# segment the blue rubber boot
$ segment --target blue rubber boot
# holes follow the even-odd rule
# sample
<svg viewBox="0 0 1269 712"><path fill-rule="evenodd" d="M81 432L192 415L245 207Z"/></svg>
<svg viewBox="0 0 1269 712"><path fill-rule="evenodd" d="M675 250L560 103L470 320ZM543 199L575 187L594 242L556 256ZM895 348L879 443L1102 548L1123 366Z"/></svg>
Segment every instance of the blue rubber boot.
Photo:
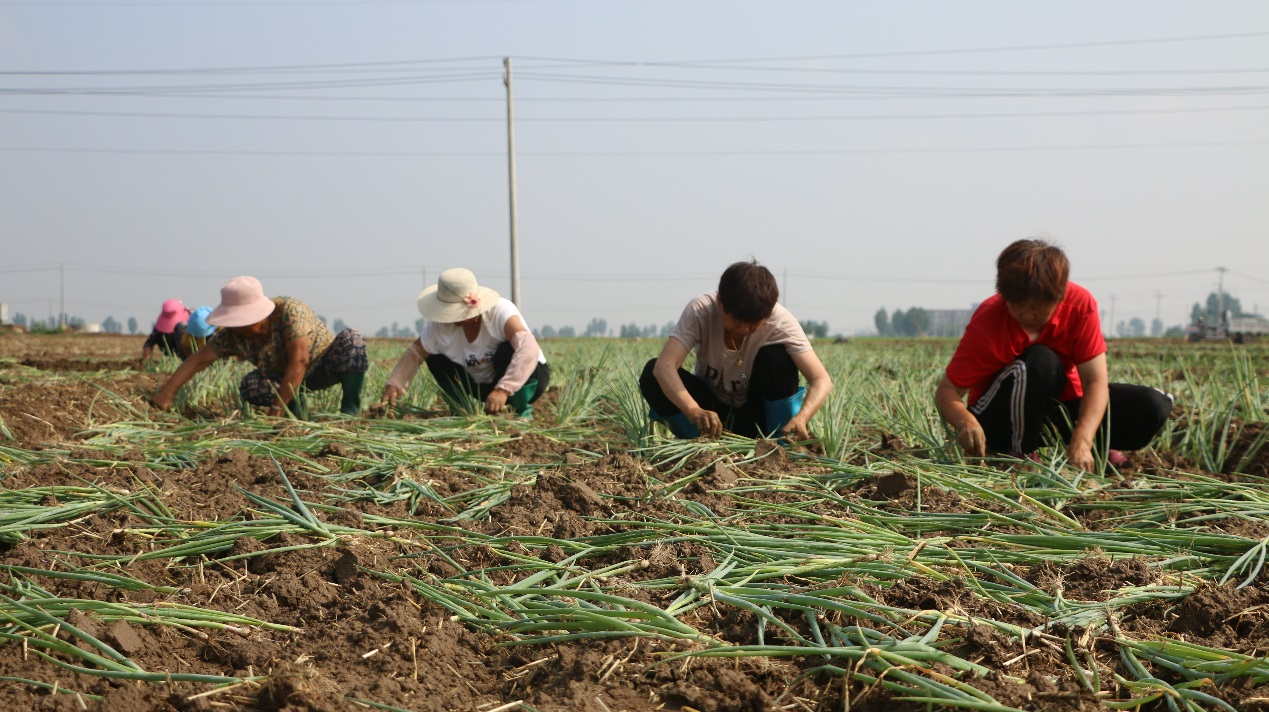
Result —
<svg viewBox="0 0 1269 712"><path fill-rule="evenodd" d="M765 431L772 437L780 438L780 443L784 444L784 439L779 437L785 425L796 415L801 411L806 392L805 387L799 387L795 393L787 398L764 402L764 409Z"/></svg>
<svg viewBox="0 0 1269 712"><path fill-rule="evenodd" d="M666 417L662 417L653 410L649 409L649 414L650 420L654 422L663 422L676 437L680 439L694 439L700 436L699 428L688 419L682 412Z"/></svg>

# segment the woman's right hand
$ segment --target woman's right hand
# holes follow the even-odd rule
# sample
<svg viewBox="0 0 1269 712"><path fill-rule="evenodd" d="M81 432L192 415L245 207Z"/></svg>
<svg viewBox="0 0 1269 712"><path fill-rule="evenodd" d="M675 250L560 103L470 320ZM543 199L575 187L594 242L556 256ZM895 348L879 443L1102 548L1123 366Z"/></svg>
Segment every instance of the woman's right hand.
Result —
<svg viewBox="0 0 1269 712"><path fill-rule="evenodd" d="M721 420L716 412L698 407L685 413L686 417L699 429L701 435L713 438L721 435L722 429L722 425Z"/></svg>
<svg viewBox="0 0 1269 712"><path fill-rule="evenodd" d="M970 456L977 457L984 457L987 453L985 433L979 422L972 415L968 415L966 421L961 424L957 435L958 442L965 453Z"/></svg>
<svg viewBox="0 0 1269 712"><path fill-rule="evenodd" d="M390 383L385 386L383 397L381 399L381 403L394 406L398 398L404 394L404 390Z"/></svg>
<svg viewBox="0 0 1269 712"><path fill-rule="evenodd" d="M151 403L158 408L165 411L171 408L172 403L174 399L172 394L168 393L166 388L160 388L151 399Z"/></svg>

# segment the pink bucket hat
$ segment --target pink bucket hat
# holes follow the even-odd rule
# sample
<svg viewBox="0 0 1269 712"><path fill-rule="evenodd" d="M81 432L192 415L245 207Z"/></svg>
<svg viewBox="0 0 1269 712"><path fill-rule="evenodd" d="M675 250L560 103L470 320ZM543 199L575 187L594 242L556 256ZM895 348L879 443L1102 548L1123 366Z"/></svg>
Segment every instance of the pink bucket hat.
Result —
<svg viewBox="0 0 1269 712"><path fill-rule="evenodd" d="M494 306L500 297L497 292L486 287L480 287L473 273L465 268L452 268L441 273L436 286L429 286L422 291L417 300L417 306L420 312L426 319L439 323L455 323L480 315Z"/></svg>
<svg viewBox="0 0 1269 712"><path fill-rule="evenodd" d="M159 333L172 334L177 324L185 324L188 320L188 312L180 299L168 299L162 305L161 312L155 324L155 328Z"/></svg>
<svg viewBox="0 0 1269 712"><path fill-rule="evenodd" d="M250 276L239 276L226 283L221 289L221 302L206 318L207 323L217 326L230 327L246 326L258 323L270 315L275 309L274 301L265 296L260 281Z"/></svg>

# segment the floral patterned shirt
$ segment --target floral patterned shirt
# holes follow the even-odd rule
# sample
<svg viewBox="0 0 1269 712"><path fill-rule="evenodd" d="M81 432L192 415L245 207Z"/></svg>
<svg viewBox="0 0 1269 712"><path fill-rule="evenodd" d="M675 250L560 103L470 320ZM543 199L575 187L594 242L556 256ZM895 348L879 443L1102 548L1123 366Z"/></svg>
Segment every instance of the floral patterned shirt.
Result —
<svg viewBox="0 0 1269 712"><path fill-rule="evenodd" d="M303 337L308 339L310 359L309 373L315 369L321 357L333 342L333 336L327 327L307 305L300 301L289 297L274 297L275 309L267 318L270 323L270 333L266 336L254 339L231 328L220 328L206 342L220 358L236 356L253 364L265 373L280 375L284 372L288 361L287 342Z"/></svg>

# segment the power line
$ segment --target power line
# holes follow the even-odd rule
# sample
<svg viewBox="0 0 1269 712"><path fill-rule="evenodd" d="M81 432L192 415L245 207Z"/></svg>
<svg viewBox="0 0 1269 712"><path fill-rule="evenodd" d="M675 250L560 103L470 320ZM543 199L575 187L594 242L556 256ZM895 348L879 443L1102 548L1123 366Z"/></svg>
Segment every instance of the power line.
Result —
<svg viewBox="0 0 1269 712"><path fill-rule="evenodd" d="M613 281L654 282L709 281L717 276L712 272L663 274L596 273L589 271L585 273L557 272L526 273L527 277L546 281L609 282ZM914 278L910 275L885 275L791 270L788 275L800 278L864 282L979 284L992 281L992 277L974 278ZM226 272L222 270L174 270L167 268L151 268L83 263L65 263L66 267L77 272L183 278L225 278ZM392 270L374 269L352 269L333 271L260 272L252 274L261 279L303 279L370 278L393 276L418 276L418 268ZM1075 282L1084 282L1209 275L1215 272L1216 267L1185 270L1088 276L1076 275ZM15 273L33 273L57 271L61 263L39 263L37 264L0 267L0 272ZM1269 284L1269 280L1227 269L1229 274L1254 281ZM509 277L507 273L481 270L484 279L503 279Z"/></svg>
<svg viewBox="0 0 1269 712"><path fill-rule="evenodd" d="M517 117L517 123L695 123L718 122L791 122L892 120L922 120L1048 118L1235 112L1269 110L1269 105L1148 109L1100 110L1057 112L1008 112L974 113L837 115L807 116L739 116L657 117L636 116L622 117ZM331 121L340 122L503 123L507 120L501 116L420 117L402 117L363 115L357 116L189 113L23 109L0 109L0 114L78 116L133 118L157 118L217 120Z"/></svg>
<svg viewBox="0 0 1269 712"><path fill-rule="evenodd" d="M1250 140L1123 144L1078 144L1074 145L937 148L816 149L794 150L701 150L679 151L532 151L518 152L518 156L537 157L667 157L782 156L889 155L899 155L1081 151L1240 147L1269 145L1269 140ZM87 154L308 157L353 157L408 158L424 157L505 158L505 151L321 151L182 149L127 149L68 147L32 147L0 146L0 152Z"/></svg>
<svg viewBox="0 0 1269 712"><path fill-rule="evenodd" d="M798 94L837 94L875 98L1085 97L1124 96L1245 96L1269 92L1269 85L1161 87L1130 87L1094 89L1075 87L1040 88L1032 87L1002 87L992 88L966 87L814 84L607 76L602 77L538 72L522 72L517 75L531 81L568 84L574 83L626 87L647 87L721 91L774 92ZM467 73L435 76L376 77L353 79L326 79L315 81L280 81L261 83L162 85L114 87L0 87L0 96L111 96L160 95L236 91L300 90L338 88L353 88L472 82L502 76L486 69Z"/></svg>
<svg viewBox="0 0 1269 712"><path fill-rule="evenodd" d="M696 281L716 278L714 273L690 273L635 275L616 273L530 273L526 275L535 279L554 281L602 282L619 281L648 282L681 281ZM182 278L226 278L226 272L219 270L184 270L164 268L150 268L80 263L64 263L67 268L78 272L89 273ZM418 276L419 268L393 270L371 269L355 269L320 272L310 270L287 272L261 272L252 274L260 279L320 279L343 278L374 278L392 276ZM58 270L62 264L45 263L0 268L0 272L19 273L38 273ZM509 274L481 270L482 277L488 279L506 279Z"/></svg>
<svg viewBox="0 0 1269 712"><path fill-rule="evenodd" d="M1080 282L1089 281L1100 281L1166 277L1195 275L1204 274L1210 274L1215 271L1213 267L1206 269L1200 269L1170 272L1146 273L1122 275L1098 276L1091 276L1081 277L1076 281Z"/></svg>
<svg viewBox="0 0 1269 712"><path fill-rule="evenodd" d="M1269 279L1265 279L1256 277L1239 272L1227 270L1229 274L1260 283L1265 284L1269 284Z"/></svg>
<svg viewBox="0 0 1269 712"><path fill-rule="evenodd" d="M231 67L176 68L117 70L0 70L0 76L123 76L146 75L192 75L258 73L278 73L354 70L368 70L383 71L388 69L403 68L413 71L426 71L416 66L423 64L447 64L465 62L500 61L502 56L492 55L479 56L345 63L333 63L298 65L254 65Z"/></svg>
<svg viewBox="0 0 1269 712"><path fill-rule="evenodd" d="M82 0L45 1L21 0L4 0L0 6L19 7L94 7L98 8L129 7L197 8L201 7L222 8L310 6L369 6L465 4L469 2L500 3L526 2L531 0L218 0L214 1L198 0L191 2L179 2L168 0L140 0L105 2L89 2Z"/></svg>
<svg viewBox="0 0 1269 712"><path fill-rule="evenodd" d="M647 77L598 77L536 72L524 72L520 74L526 79L549 83L577 83L627 87L631 86L707 90L783 92L799 94L834 93L875 98L966 98L989 97L1049 97L1243 95L1265 93L1269 87L1264 85L1205 87L1140 87L1092 89L1066 87L1041 89L1030 87L979 88L975 87L917 87L874 85L849 85L666 79Z"/></svg>
<svg viewBox="0 0 1269 712"><path fill-rule="evenodd" d="M694 104L796 102L853 102L862 100L934 98L967 98L951 96L927 96L915 97L891 95L875 96L849 94L793 95L780 94L771 96L754 95L740 96L640 96L636 97L596 96L517 97L516 103L544 103L633 104L649 103ZM424 97L414 96L367 96L235 94L195 94L181 93L175 94L125 93L120 95L146 99L294 101L416 103L493 103L504 104L506 98L441 96Z"/></svg>
<svg viewBox="0 0 1269 712"><path fill-rule="evenodd" d="M776 66L748 64L718 64L730 60L719 60L699 62L621 61L554 58L522 58L530 61L534 60L556 62L545 67L607 68L612 67L628 67L725 71L745 71L778 73L903 76L991 76L1014 77L1018 76L1069 77L1162 76L1248 74L1269 72L1269 68L1217 68L1195 69L1116 70L1002 70L898 69L811 67ZM836 57L813 58L819 62Z"/></svg>
<svg viewBox="0 0 1269 712"><path fill-rule="evenodd" d="M724 65L681 62L540 59L552 63L539 66L528 65L529 69L556 68L592 68L631 67L703 71L730 71L809 74L904 76L1023 77L1072 77L1197 76L1269 73L1269 68L1192 68L1129 70L982 70L795 67L751 65ZM466 57L300 65L274 65L134 69L0 70L0 76L19 77L91 77L257 75L262 74L310 74L420 72L453 71L448 67L429 68L420 65L500 61L503 57L488 55ZM489 68L476 66L467 68L472 71Z"/></svg>
<svg viewBox="0 0 1269 712"><path fill-rule="evenodd" d="M500 76L497 72L488 69L463 74L355 79L331 79L308 82L276 82L245 84L158 85L154 86L122 87L68 87L0 88L0 95L13 96L35 95L116 96L145 95L159 95L204 92L273 90L296 90L338 88L353 88L387 86L469 82Z"/></svg>
<svg viewBox="0 0 1269 712"><path fill-rule="evenodd" d="M827 55L812 55L711 60L697 60L695 64L755 62L802 61L822 61L826 60L968 54L1027 51L1038 51L1136 45L1177 43L1252 38L1269 36L1269 31L1252 31L1254 32L1180 36L1156 38L1113 40L1088 42L1001 46L972 48L920 50L858 53Z"/></svg>

